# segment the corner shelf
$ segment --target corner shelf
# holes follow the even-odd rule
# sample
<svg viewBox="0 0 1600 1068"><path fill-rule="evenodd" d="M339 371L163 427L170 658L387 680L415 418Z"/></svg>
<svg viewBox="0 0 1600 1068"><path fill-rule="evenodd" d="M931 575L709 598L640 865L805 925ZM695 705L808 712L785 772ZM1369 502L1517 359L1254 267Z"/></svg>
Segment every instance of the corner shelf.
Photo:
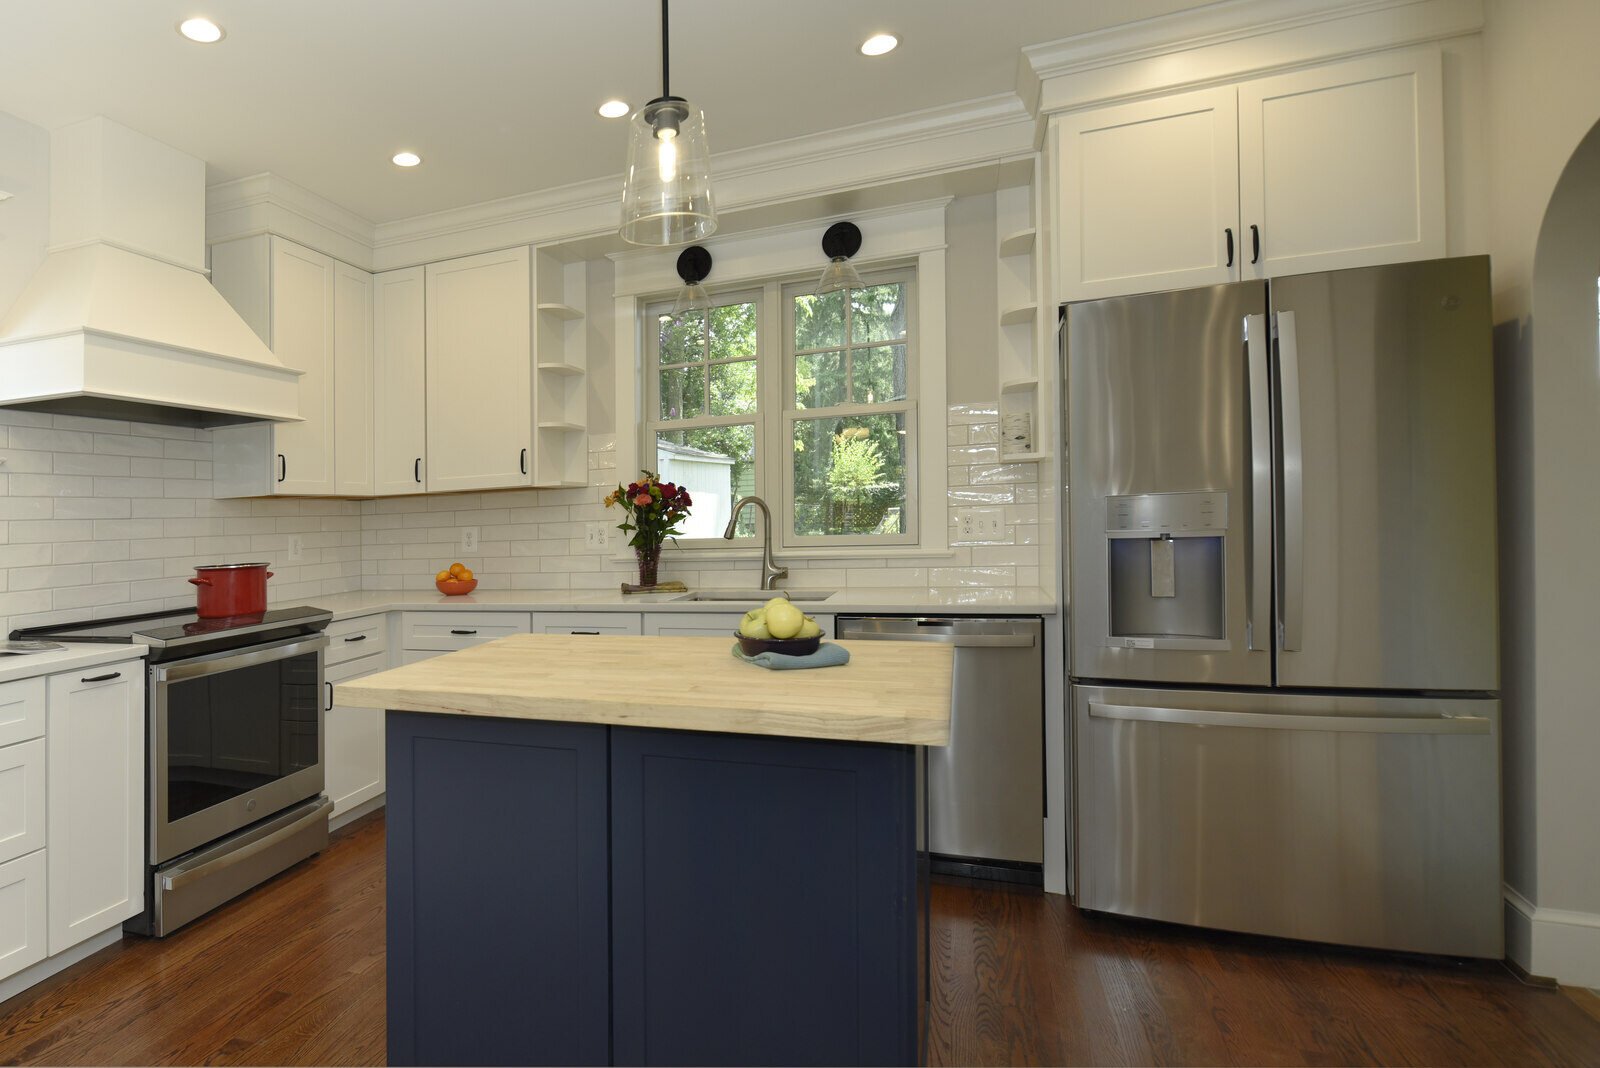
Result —
<svg viewBox="0 0 1600 1068"><path fill-rule="evenodd" d="M540 421L537 425L539 430L550 430L582 432L587 430L586 426L577 422L553 421Z"/></svg>
<svg viewBox="0 0 1600 1068"><path fill-rule="evenodd" d="M563 362L544 362L536 365L537 370L554 374L568 376L582 375L586 373L586 368Z"/></svg>
<svg viewBox="0 0 1600 1068"><path fill-rule="evenodd" d="M1037 313L1037 304L1030 304L1007 309L1000 314L1000 326L1010 326L1030 324L1034 321Z"/></svg>
<svg viewBox="0 0 1600 1068"><path fill-rule="evenodd" d="M1045 458L1044 454L1035 451L1023 452L1006 452L1002 451L999 455L1001 464L1019 463L1040 462Z"/></svg>
<svg viewBox="0 0 1600 1068"><path fill-rule="evenodd" d="M536 305L539 312L548 314L555 318L565 320L578 320L584 317L584 311L567 304L554 302L541 302Z"/></svg>
<svg viewBox="0 0 1600 1068"><path fill-rule="evenodd" d="M1037 379L1020 379L1001 383L1000 388L1001 394L1023 393L1037 389L1039 384Z"/></svg>
<svg viewBox="0 0 1600 1068"><path fill-rule="evenodd" d="M1031 253L1035 245L1037 233L1036 228L1031 227L1007 234L1000 239L998 249L999 256L1006 257L1024 255Z"/></svg>

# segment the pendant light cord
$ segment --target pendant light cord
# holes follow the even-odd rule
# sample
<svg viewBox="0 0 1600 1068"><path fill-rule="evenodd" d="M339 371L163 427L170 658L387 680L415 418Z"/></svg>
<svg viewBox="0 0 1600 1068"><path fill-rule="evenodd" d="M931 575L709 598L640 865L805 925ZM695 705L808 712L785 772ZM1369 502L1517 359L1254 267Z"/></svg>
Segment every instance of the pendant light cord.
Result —
<svg viewBox="0 0 1600 1068"><path fill-rule="evenodd" d="M668 8L669 0L662 0L661 7L661 36L662 56L663 98L670 96L669 79L668 21Z"/></svg>

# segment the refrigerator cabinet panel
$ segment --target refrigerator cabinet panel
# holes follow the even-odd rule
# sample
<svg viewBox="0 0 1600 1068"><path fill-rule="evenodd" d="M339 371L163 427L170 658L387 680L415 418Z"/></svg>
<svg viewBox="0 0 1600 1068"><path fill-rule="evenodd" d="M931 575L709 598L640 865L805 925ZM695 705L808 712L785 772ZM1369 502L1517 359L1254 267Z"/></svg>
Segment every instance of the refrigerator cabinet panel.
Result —
<svg viewBox="0 0 1600 1068"><path fill-rule="evenodd" d="M1503 955L1498 774L1501 709L1494 699L1397 699L1073 686L1072 695L1076 747L1077 903L1082 908L1206 927L1324 942L1439 954L1497 958Z"/></svg>
<svg viewBox="0 0 1600 1068"><path fill-rule="evenodd" d="M1069 405L1068 461L1072 600L1071 674L1082 678L1254 686L1271 685L1270 553L1270 401L1266 369L1266 283L1257 281L1068 305L1062 338ZM1254 323L1253 341L1247 342L1246 322Z"/></svg>
<svg viewBox="0 0 1600 1068"><path fill-rule="evenodd" d="M1491 326L1487 257L1468 257L1287 277L1270 283L1275 325L1274 376L1279 395L1278 600L1281 615L1277 683L1284 687L1405 690L1494 691L1499 689Z"/></svg>

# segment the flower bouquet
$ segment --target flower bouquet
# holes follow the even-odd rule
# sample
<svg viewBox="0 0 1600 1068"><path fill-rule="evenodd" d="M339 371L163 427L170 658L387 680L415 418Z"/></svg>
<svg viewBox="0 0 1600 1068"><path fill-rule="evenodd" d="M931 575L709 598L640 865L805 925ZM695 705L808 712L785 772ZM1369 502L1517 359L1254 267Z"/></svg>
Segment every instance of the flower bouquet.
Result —
<svg viewBox="0 0 1600 1068"><path fill-rule="evenodd" d="M628 515L617 529L632 533L628 543L634 548L638 562L640 587L653 587L657 585L657 572L662 545L666 539L680 534L679 524L688 516L692 500L686 489L669 482L662 482L658 473L642 471L643 478L626 486L619 485L615 491L607 495L604 502L607 507L621 506Z"/></svg>

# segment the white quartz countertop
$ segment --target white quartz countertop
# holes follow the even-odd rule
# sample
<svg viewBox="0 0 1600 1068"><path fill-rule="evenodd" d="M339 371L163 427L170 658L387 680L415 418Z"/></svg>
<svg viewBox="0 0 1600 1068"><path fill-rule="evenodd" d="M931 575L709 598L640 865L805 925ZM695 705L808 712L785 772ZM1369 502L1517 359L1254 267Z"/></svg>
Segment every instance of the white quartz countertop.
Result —
<svg viewBox="0 0 1600 1068"><path fill-rule="evenodd" d="M66 643L64 649L30 654L0 656L0 683L24 679L145 656L149 649L141 644L89 643Z"/></svg>
<svg viewBox="0 0 1600 1068"><path fill-rule="evenodd" d="M692 593L623 595L617 590L586 591L482 590L463 596L446 596L432 589L404 591L364 591L297 599L291 602L274 602L273 607L307 603L331 611L338 620L392 611L465 610L494 610L540 612L575 611L738 613L761 603L776 592L753 592L748 600L694 601ZM808 614L933 613L968 615L1022 614L1027 615L1052 615L1058 610L1052 596L1042 588L1017 587L1000 589L946 590L883 588L856 588L837 591L825 600L796 601Z"/></svg>

